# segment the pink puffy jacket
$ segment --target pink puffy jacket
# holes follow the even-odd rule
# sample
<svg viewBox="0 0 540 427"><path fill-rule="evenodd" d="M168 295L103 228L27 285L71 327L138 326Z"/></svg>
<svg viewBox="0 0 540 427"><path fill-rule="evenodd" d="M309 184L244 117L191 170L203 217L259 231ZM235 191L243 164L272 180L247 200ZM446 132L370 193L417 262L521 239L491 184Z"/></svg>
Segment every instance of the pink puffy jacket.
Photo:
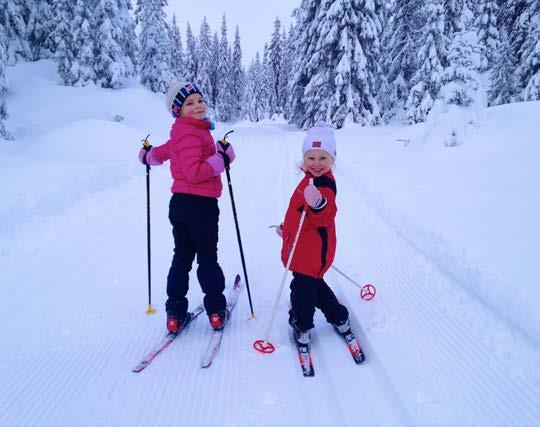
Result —
<svg viewBox="0 0 540 427"><path fill-rule="evenodd" d="M173 193L184 193L217 198L221 196L222 186L220 175L215 176L212 167L205 160L216 153L215 143L209 130L211 122L187 117L181 117L176 119L172 127L169 140L164 144L153 149L154 158L162 162L170 159L170 169L173 180L173 184L171 189Z"/></svg>

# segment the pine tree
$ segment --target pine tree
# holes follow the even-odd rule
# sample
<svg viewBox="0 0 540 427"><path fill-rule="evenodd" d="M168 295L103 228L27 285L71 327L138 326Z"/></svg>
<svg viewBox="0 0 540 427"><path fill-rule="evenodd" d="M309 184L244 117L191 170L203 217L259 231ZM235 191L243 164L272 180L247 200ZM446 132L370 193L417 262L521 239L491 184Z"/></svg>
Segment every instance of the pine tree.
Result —
<svg viewBox="0 0 540 427"><path fill-rule="evenodd" d="M96 4L96 0L77 0L71 25L72 40L73 40L72 48L74 53L74 57L72 61L68 72L69 77L65 80L76 86L85 86L91 82L96 82L96 74L94 70L94 64L96 61L95 52L95 40L94 35L96 30L95 25L94 13Z"/></svg>
<svg viewBox="0 0 540 427"><path fill-rule="evenodd" d="M219 113L218 117L220 121L230 121L233 117L233 109L231 92L232 78L232 65L231 50L228 43L226 17L223 15L221 30L221 37L219 43L219 47L216 71L217 71L217 89L216 108Z"/></svg>
<svg viewBox="0 0 540 427"><path fill-rule="evenodd" d="M282 40L283 42L283 50L281 66L280 65L281 71L278 82L280 89L283 114L286 119L290 119L290 105L288 101L288 85L292 78L293 48L294 50L292 36L293 35L292 24L287 35L285 28L283 28Z"/></svg>
<svg viewBox="0 0 540 427"><path fill-rule="evenodd" d="M208 106L213 109L214 105L214 99L212 98L213 88L211 83L212 63L212 42L210 36L210 29L205 16L200 28L200 32L198 40L198 71L195 77L195 81L203 92L205 96Z"/></svg>
<svg viewBox="0 0 540 427"><path fill-rule="evenodd" d="M7 140L12 140L13 138L9 131L7 130L6 125L6 121L8 117L6 103L4 98L7 91L8 85L7 76L6 78L7 59L6 46L7 42L5 36L5 29L2 23L0 23L0 138Z"/></svg>
<svg viewBox="0 0 540 427"><path fill-rule="evenodd" d="M443 0L443 7L445 18L445 22L444 33L450 38L454 33L463 31L465 29L463 23L463 10L466 5L464 0Z"/></svg>
<svg viewBox="0 0 540 427"><path fill-rule="evenodd" d="M268 50L268 46L265 42L263 53L263 58L260 67L259 82L260 86L259 95L259 100L257 114L259 120L264 119L270 118L270 103L271 85L269 65Z"/></svg>
<svg viewBox="0 0 540 427"><path fill-rule="evenodd" d="M57 21L56 17L54 13L55 9L53 0L43 0L28 3L29 11L29 18L26 30L27 38L32 54L32 59L35 60L52 57L56 51L57 45L53 36L56 27Z"/></svg>
<svg viewBox="0 0 540 427"><path fill-rule="evenodd" d="M95 59L94 70L96 74L96 83L102 87L109 88L120 88L127 79L135 75L135 61L134 52L128 52L126 41L135 39L135 29L133 20L129 13L127 0L98 0L94 13L96 29L94 33L96 55Z"/></svg>
<svg viewBox="0 0 540 427"><path fill-rule="evenodd" d="M481 70L487 70L493 63L495 55L499 47L499 32L497 26L497 10L498 8L495 0L480 0L480 1L477 7L477 16L475 23L478 32L479 42L485 49L485 59L481 65Z"/></svg>
<svg viewBox="0 0 540 427"><path fill-rule="evenodd" d="M406 105L407 111L407 118L410 123L417 123L425 120L434 103L440 91L442 84L442 75L447 63L448 39L444 33L444 17L442 5L440 0L429 0L426 6L427 20L425 26L420 30L423 35L420 47L417 53L417 70L411 81L412 85Z"/></svg>
<svg viewBox="0 0 540 427"><path fill-rule="evenodd" d="M505 29L503 28L500 33L501 37L500 50L495 56L491 79L491 87L488 93L490 106L511 103L515 92L514 78L514 72L515 56L510 47L509 38Z"/></svg>
<svg viewBox="0 0 540 427"><path fill-rule="evenodd" d="M471 105L475 100L479 99L478 91L480 87L480 78L475 66L474 57L478 55L480 48L472 43L474 32L470 31L471 35L467 32L459 32L455 33L450 48L448 56L448 65L443 72L441 81L443 86L441 92L443 99L446 104L452 104L465 107Z"/></svg>
<svg viewBox="0 0 540 427"><path fill-rule="evenodd" d="M521 94L520 98L526 101L533 100L540 100L540 5L538 1L533 0L529 0L529 9L530 21L529 30L520 53L521 62L518 68L517 73L524 89Z"/></svg>
<svg viewBox="0 0 540 427"><path fill-rule="evenodd" d="M218 97L219 93L219 89L218 85L221 78L219 75L219 61L220 53L219 51L220 47L220 43L219 38L216 31L214 33L212 40L210 57L211 55L210 66L210 85L212 88L212 92L210 98L214 100L214 111L215 117L219 120L220 113L217 104Z"/></svg>
<svg viewBox="0 0 540 427"><path fill-rule="evenodd" d="M180 31L179 30L175 14L173 14L172 22L169 26L169 37L171 44L171 70L174 75L176 80L180 81L184 80L185 71L184 68L184 55Z"/></svg>
<svg viewBox="0 0 540 427"><path fill-rule="evenodd" d="M274 24L274 29L268 49L268 68L269 90L269 115L280 114L283 112L283 100L284 92L281 83L280 76L282 75L283 49L283 44L281 32L281 21L276 17Z"/></svg>
<svg viewBox="0 0 540 427"><path fill-rule="evenodd" d="M246 76L246 86L244 94L242 116L253 122L257 122L265 117L260 115L260 114L263 109L262 88L262 80L263 80L259 53L257 53L255 58L251 63Z"/></svg>
<svg viewBox="0 0 540 427"><path fill-rule="evenodd" d="M244 95L246 80L243 66L242 65L242 53L241 44L238 25L236 27L235 37L233 46L232 57L229 75L230 106L231 112L231 119L237 119L241 117L242 103Z"/></svg>
<svg viewBox="0 0 540 427"><path fill-rule="evenodd" d="M196 77L198 73L198 68L199 64L197 42L192 32L190 25L188 21L186 32L186 48L184 54L184 65L185 71L184 75L187 81L192 82L196 82Z"/></svg>
<svg viewBox="0 0 540 427"><path fill-rule="evenodd" d="M7 57L7 61L8 65L14 65L19 59L28 60L32 60L32 54L30 46L27 40L27 24L29 17L29 11L24 0L0 0L0 23L4 28L6 42L5 46Z"/></svg>
<svg viewBox="0 0 540 427"><path fill-rule="evenodd" d="M379 99L384 112L385 121L389 119L403 111L407 97L411 89L411 80L417 69L416 55L420 41L422 24L422 2L406 0L397 0L392 11L393 16L385 36L384 71L387 83L381 88Z"/></svg>
<svg viewBox="0 0 540 427"><path fill-rule="evenodd" d="M167 4L167 0L141 0L141 10L140 14L141 30L139 35L140 45L140 80L143 85L155 92L166 92L174 77L170 67L171 61L171 48L165 16L164 8Z"/></svg>
<svg viewBox="0 0 540 427"><path fill-rule="evenodd" d="M73 76L71 72L71 68L78 50L75 48L73 35L71 27L74 17L74 4L69 0L55 0L53 11L54 19L54 29L51 36L56 47L56 51L57 69L61 83L70 86L74 84Z"/></svg>
<svg viewBox="0 0 540 427"><path fill-rule="evenodd" d="M378 124L380 120L379 109L374 97L375 78L373 74L378 67L376 56L379 49L380 24L377 13L377 2L369 1L360 5L355 0L326 0L320 1L304 0L297 14L295 56L291 89L293 121L303 128L307 128L319 120L324 120L339 128L347 121L369 125Z"/></svg>

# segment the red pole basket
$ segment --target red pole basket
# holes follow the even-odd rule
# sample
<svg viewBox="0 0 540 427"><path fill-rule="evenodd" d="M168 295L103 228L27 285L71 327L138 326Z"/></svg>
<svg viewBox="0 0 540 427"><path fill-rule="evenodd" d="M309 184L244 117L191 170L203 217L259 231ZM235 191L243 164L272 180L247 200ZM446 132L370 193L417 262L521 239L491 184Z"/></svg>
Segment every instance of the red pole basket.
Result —
<svg viewBox="0 0 540 427"><path fill-rule="evenodd" d="M261 353L268 354L274 352L275 348L274 345L264 340L256 340L253 344L253 346L257 351Z"/></svg>
<svg viewBox="0 0 540 427"><path fill-rule="evenodd" d="M360 293L360 297L364 300L369 301L373 299L375 297L376 293L376 289L374 285L368 283L362 287Z"/></svg>

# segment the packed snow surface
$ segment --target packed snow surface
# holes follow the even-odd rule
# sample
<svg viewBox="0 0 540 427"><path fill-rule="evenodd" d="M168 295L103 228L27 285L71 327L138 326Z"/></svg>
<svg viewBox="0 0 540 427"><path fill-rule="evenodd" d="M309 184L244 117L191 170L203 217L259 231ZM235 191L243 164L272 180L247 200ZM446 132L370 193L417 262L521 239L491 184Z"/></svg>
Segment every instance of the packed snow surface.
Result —
<svg viewBox="0 0 540 427"><path fill-rule="evenodd" d="M374 301L361 301L358 288L332 268L325 277L341 301L350 309L353 328L362 344L368 360L355 366L344 344L318 312L312 343L315 378L303 378L287 326L288 287L282 294L270 338L277 351L267 355L256 353L251 343L265 336L284 270L280 260L280 240L269 226L281 223L292 191L301 177L298 169L304 132L281 122L219 124L213 134L216 139L228 131L238 157L230 171L256 318L252 320L245 288L227 327L219 353L209 369L199 368L211 332L206 316L202 315L140 375L130 371L165 335L165 281L172 254L172 237L167 215L171 181L167 165L151 169L152 303L158 313L147 316L146 209L145 168L137 162L137 153L146 134L155 146L167 140L171 122L164 108L162 95L152 93L135 83L123 90L59 87L53 62L42 61L9 68L8 127L17 140L0 143L1 192L0 203L0 426L280 426L537 426L540 419L540 288L536 279L540 238L540 119L540 101L488 108L460 146L448 147L434 138L425 139L426 125L367 128L351 125L337 131L338 247L334 265L360 285L371 283L378 289ZM219 257L229 287L236 273L243 276L229 194L225 184L221 203ZM193 273L189 295L191 308L201 303L201 291Z"/></svg>

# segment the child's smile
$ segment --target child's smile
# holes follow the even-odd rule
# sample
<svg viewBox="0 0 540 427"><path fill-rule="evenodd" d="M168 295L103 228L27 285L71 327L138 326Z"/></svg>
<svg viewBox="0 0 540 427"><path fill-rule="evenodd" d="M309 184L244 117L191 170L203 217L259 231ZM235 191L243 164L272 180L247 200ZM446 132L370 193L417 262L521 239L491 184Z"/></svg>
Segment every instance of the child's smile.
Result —
<svg viewBox="0 0 540 427"><path fill-rule="evenodd" d="M306 170L316 177L319 177L327 173L331 169L333 162L332 158L326 151L322 150L312 150L307 151L304 156L304 166Z"/></svg>

